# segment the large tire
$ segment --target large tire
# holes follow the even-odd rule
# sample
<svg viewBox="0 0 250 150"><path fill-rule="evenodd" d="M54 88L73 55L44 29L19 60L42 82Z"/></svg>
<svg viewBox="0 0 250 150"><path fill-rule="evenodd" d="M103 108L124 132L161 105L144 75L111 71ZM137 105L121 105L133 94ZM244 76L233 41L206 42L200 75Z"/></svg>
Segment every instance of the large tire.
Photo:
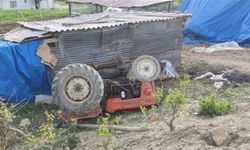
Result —
<svg viewBox="0 0 250 150"><path fill-rule="evenodd" d="M158 60L151 56L146 55L142 55L135 59L132 64L132 68L131 72L136 79L142 82L148 82L156 80L159 76L161 72L161 69L160 64Z"/></svg>
<svg viewBox="0 0 250 150"><path fill-rule="evenodd" d="M56 104L61 107L62 110L69 113L79 114L80 113L86 113L90 111L96 107L101 101L104 93L104 84L102 79L98 72L93 68L87 65L83 64L77 64L71 64L63 68L58 72L54 78L52 85L52 94L54 98Z"/></svg>

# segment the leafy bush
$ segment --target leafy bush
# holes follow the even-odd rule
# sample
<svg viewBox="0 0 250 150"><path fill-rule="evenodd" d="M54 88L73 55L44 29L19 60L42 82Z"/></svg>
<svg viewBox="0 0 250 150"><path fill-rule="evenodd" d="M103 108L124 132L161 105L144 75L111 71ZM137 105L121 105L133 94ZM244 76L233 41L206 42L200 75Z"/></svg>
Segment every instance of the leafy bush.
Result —
<svg viewBox="0 0 250 150"><path fill-rule="evenodd" d="M227 101L220 100L217 95L214 94L207 97L205 97L201 100L200 104L201 112L202 115L208 115L212 117L217 116L227 115L231 110L231 104Z"/></svg>

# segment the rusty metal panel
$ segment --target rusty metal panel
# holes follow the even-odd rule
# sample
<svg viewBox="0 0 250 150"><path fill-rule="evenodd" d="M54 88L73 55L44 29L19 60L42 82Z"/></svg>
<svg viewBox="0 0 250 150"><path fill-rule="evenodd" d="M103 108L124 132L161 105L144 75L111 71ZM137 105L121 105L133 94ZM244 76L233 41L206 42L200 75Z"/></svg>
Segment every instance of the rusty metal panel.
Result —
<svg viewBox="0 0 250 150"><path fill-rule="evenodd" d="M68 0L65 2L71 3L88 4L96 4L111 7L120 8L124 8L139 7L143 7L157 4L169 2L173 2L173 0Z"/></svg>

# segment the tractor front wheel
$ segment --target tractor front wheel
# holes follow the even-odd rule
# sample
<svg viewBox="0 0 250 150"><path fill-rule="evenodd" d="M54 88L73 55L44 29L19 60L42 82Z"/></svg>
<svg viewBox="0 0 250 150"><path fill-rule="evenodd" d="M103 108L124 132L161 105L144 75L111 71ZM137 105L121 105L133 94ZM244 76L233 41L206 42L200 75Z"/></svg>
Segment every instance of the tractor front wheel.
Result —
<svg viewBox="0 0 250 150"><path fill-rule="evenodd" d="M82 113L86 113L90 111L96 107L101 102L104 92L104 84L102 79L98 72L93 68L90 66L84 64L80 64L76 63L78 64L71 64L63 68L58 72L54 78L52 85L52 94L54 98L56 104L61 107L62 110L69 113L73 113L77 114Z"/></svg>

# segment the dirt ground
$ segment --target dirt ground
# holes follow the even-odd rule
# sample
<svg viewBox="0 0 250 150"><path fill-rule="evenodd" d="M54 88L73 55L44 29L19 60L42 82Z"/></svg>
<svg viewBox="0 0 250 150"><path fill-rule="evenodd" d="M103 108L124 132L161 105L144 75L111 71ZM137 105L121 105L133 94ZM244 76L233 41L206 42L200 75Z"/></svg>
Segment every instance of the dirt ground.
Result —
<svg viewBox="0 0 250 150"><path fill-rule="evenodd" d="M109 149L132 150L181 150L179 149L188 150L205 150L209 149L226 150L245 150L250 149L250 83L241 82L233 85L228 85L218 92L221 98L228 100L232 103L232 111L229 115L216 117L214 118L204 117L197 115L199 111L199 99L198 97L206 95L216 92L212 84L208 81L195 81L190 89L189 100L183 115L175 122L177 128L175 132L170 132L168 127L164 123L159 121L151 122L146 121L140 110L120 112L113 115L117 115L122 116L124 125L133 126L139 126L147 124L152 130L145 132L136 132L131 133L127 132L114 132L112 141ZM210 54L198 53L192 53L187 50L182 52L183 62L188 65L192 64L196 76L208 71L212 71L216 70L217 72L229 69L236 69L240 74L248 75L250 72L250 50L233 52L218 52ZM231 141L230 146L216 147L208 144L206 139L207 131L215 127L224 125L238 135ZM85 150L99 150L103 149L101 140L97 135L97 131L93 130L84 130L77 134L80 141L75 149L78 150L84 149ZM193 62L198 62L200 61L205 62L206 65L197 63L194 66Z"/></svg>
<svg viewBox="0 0 250 150"><path fill-rule="evenodd" d="M182 56L183 62L188 63L192 61L205 61L211 65L214 66L223 66L226 70L226 68L230 69L234 69L238 70L243 73L250 73L250 49L243 50L237 51L225 51L210 53L212 54L206 53L198 53L190 52L190 49L193 47L187 46L186 46L182 52Z"/></svg>
<svg viewBox="0 0 250 150"><path fill-rule="evenodd" d="M250 136L250 102L246 102L235 105L237 109L233 114L225 116L213 118L203 118L198 116L192 115L184 116L177 120L177 128L176 132L171 133L167 127L163 123L159 122L150 123L149 126L153 128L153 129L147 132L137 133L125 133L123 132L115 133L115 138L111 147L115 149L130 150L171 150L181 150L179 149L188 150L205 150L210 149L227 150L238 150L240 149L245 150L249 149L250 143L249 144ZM239 137L231 142L230 146L222 147L217 147L211 146L207 144L205 139L207 130L221 125L225 125L237 133ZM80 135L80 142L77 149L93 150L98 149L102 149L101 143L101 139L96 137L96 133L92 131L83 131ZM141 120L139 113L134 112L129 114L128 119L131 122L134 120L134 124L138 126L138 125L142 124L137 120ZM129 124L131 127L131 123Z"/></svg>

